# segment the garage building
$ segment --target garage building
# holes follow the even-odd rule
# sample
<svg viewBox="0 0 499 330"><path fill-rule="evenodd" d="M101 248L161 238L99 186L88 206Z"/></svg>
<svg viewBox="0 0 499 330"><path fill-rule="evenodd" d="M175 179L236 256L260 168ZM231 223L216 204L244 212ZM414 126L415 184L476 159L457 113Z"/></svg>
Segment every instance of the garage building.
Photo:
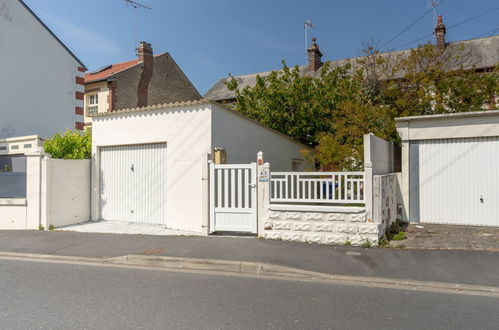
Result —
<svg viewBox="0 0 499 330"><path fill-rule="evenodd" d="M413 223L433 223L467 225L499 226L499 110L425 116L397 118L397 129L402 141L402 180L401 184L403 217Z"/></svg>
<svg viewBox="0 0 499 330"><path fill-rule="evenodd" d="M259 124L217 103L207 100L195 101L160 105L102 113L92 116L93 120L92 220L107 220L159 224L168 228L208 234L209 204L209 163L215 150L223 150L227 164L245 164L255 162L259 151L265 152L265 160L271 163L274 170L290 171L305 163L301 152L305 147L286 136Z"/></svg>

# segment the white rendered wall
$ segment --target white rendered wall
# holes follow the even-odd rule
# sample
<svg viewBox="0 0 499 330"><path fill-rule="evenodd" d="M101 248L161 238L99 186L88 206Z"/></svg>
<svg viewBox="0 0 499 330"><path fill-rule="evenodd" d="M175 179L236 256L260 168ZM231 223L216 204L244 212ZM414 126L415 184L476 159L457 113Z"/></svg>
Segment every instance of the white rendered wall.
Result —
<svg viewBox="0 0 499 330"><path fill-rule="evenodd" d="M26 229L26 220L27 204L26 199L18 199L0 198L0 230L13 229Z"/></svg>
<svg viewBox="0 0 499 330"><path fill-rule="evenodd" d="M48 211L46 228L51 225L56 227L84 222L90 220L90 160L71 160L53 159L47 158L47 177L46 182L48 183L47 192Z"/></svg>
<svg viewBox="0 0 499 330"><path fill-rule="evenodd" d="M211 152L211 112L209 104L121 114L117 114L110 116L93 118L93 156L92 179L92 220L99 220L99 159L98 147L106 146L167 142L167 173L166 177L167 193L166 203L167 223L168 228L207 233L206 227L208 214L206 210L207 195L203 193L207 180L207 154Z"/></svg>
<svg viewBox="0 0 499 330"><path fill-rule="evenodd" d="M276 132L247 119L240 115L222 107L217 105L212 105L213 113L213 147L224 147L227 153L227 163L231 164L255 162L258 151L264 151L264 161L270 163L273 171L290 171L293 158L304 160L304 156L300 151L306 149L307 147L288 138ZM312 165L304 163L304 170Z"/></svg>
<svg viewBox="0 0 499 330"><path fill-rule="evenodd" d="M82 117L75 115L75 107L80 103L75 98L75 90L83 91L83 86L76 84L75 77L82 74L77 69L79 64L45 28L30 14L18 0L0 0L0 134L0 138L38 134L42 138L47 138L57 132L75 128L75 121L82 121Z"/></svg>

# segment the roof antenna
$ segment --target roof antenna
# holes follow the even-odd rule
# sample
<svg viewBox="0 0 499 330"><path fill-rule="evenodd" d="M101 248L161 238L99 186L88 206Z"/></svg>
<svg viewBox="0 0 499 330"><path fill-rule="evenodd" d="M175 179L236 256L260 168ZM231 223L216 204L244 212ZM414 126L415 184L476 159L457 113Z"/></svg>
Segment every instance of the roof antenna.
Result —
<svg viewBox="0 0 499 330"><path fill-rule="evenodd" d="M437 7L440 5L440 1L436 0L429 0L427 6L427 7L432 9L433 15L433 21L432 32L437 23L438 15L437 11ZM436 38L435 33L433 33L434 40Z"/></svg>
<svg viewBox="0 0 499 330"><path fill-rule="evenodd" d="M307 19L304 24L305 34L305 49L306 59L308 59L308 51L307 53L308 47L308 30L311 29L316 29L314 25L312 23L312 19Z"/></svg>
<svg viewBox="0 0 499 330"><path fill-rule="evenodd" d="M131 0L124 0L125 4L132 7L136 9L134 13L134 49L136 49L138 45L137 37L138 33L138 9L147 9L151 10L151 8L141 3Z"/></svg>

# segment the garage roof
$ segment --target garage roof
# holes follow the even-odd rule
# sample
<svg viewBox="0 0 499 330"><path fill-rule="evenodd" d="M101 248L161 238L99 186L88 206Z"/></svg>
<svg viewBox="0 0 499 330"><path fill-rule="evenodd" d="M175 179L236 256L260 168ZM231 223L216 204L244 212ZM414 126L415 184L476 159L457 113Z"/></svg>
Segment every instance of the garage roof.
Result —
<svg viewBox="0 0 499 330"><path fill-rule="evenodd" d="M405 122L419 120L426 120L454 118L460 118L475 117L495 115L499 115L499 110L486 110L484 111L476 111L468 112L452 113L442 114L428 115L416 116L402 117L394 118L398 122Z"/></svg>

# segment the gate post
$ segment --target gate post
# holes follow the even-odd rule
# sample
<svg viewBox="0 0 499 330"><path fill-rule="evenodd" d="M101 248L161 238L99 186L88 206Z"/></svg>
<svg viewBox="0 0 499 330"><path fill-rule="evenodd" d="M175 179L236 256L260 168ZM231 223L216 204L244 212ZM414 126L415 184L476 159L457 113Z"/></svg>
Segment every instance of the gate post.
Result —
<svg viewBox="0 0 499 330"><path fill-rule="evenodd" d="M264 219L267 218L267 213L269 208L270 198L270 163L263 163L263 153L261 150L257 155L257 233L258 237L263 237L264 233Z"/></svg>

